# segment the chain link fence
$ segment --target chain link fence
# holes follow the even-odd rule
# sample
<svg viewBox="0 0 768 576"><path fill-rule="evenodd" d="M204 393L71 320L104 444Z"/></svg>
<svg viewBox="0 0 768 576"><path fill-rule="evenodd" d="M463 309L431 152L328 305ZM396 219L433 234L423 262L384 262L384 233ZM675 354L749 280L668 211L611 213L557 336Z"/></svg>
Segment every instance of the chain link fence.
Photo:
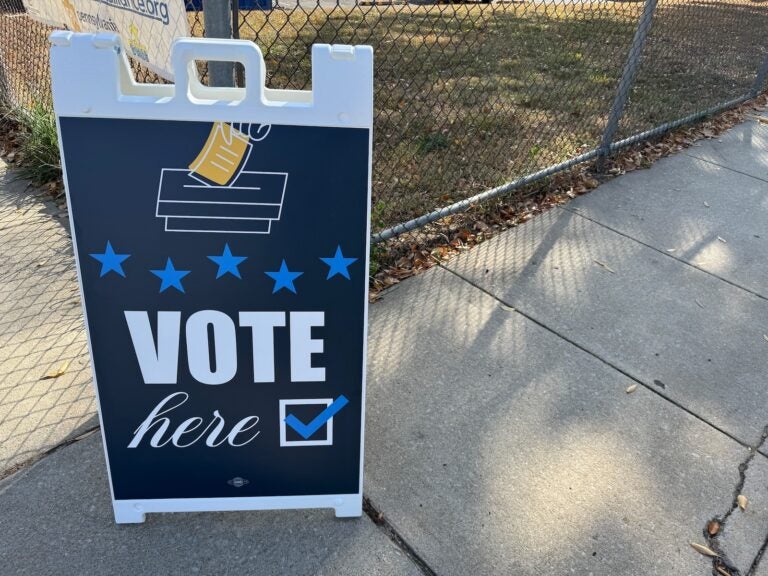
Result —
<svg viewBox="0 0 768 576"><path fill-rule="evenodd" d="M52 104L50 88L49 45L48 37L54 28L35 20L28 16L21 0L0 0L0 105L6 109L19 107L28 109L38 105L50 108ZM197 8L194 2L199 6L199 0L185 0L190 31L193 36L205 36L203 12ZM163 79L133 59L131 65L137 81L152 83L164 82ZM69 0L60 0L65 4Z"/></svg>
<svg viewBox="0 0 768 576"><path fill-rule="evenodd" d="M7 106L31 107L34 103L49 106L51 102L50 89L50 77L48 61L48 43L47 38L53 28L32 20L26 15L21 0L0 0L0 102Z"/></svg>
<svg viewBox="0 0 768 576"><path fill-rule="evenodd" d="M537 0L452 3L423 0L408 2L367 2L363 0L273 0L260 0L265 9L238 9L235 0L234 36L255 41L264 52L270 88L310 89L312 43L372 44L375 51L375 112L372 226L375 241L404 244L429 242L450 227L462 226L460 214L485 200L512 201L521 188L584 161L601 159L622 147L747 100L762 91L768 64L768 6L757 0L663 0L621 1ZM18 0L0 0L0 97L14 106L49 101L46 28L26 17ZM203 13L198 2L188 13L193 36L205 34ZM136 67L138 81L159 81L151 73Z"/></svg>

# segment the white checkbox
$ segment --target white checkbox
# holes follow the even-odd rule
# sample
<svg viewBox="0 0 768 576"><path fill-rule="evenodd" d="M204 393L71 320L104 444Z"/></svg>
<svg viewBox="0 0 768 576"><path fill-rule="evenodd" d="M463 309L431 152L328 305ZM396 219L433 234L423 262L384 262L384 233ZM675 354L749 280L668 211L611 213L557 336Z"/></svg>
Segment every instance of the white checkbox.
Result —
<svg viewBox="0 0 768 576"><path fill-rule="evenodd" d="M327 407L333 403L333 398L326 398L322 399L299 399L279 400L280 447L310 446L325 446L333 444L333 416L325 423L326 429L326 438L323 440L287 440L287 432L285 419L287 415L286 410L286 406L301 405L317 405Z"/></svg>

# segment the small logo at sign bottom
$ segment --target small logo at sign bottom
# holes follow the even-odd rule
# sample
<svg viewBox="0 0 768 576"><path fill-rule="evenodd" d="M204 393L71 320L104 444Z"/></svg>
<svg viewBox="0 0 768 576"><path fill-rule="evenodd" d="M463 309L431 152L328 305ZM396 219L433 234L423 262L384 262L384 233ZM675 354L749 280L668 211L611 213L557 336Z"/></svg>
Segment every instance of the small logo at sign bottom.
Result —
<svg viewBox="0 0 768 576"><path fill-rule="evenodd" d="M239 488L248 484L249 484L249 480L240 477L236 477L227 481L228 484L236 488Z"/></svg>

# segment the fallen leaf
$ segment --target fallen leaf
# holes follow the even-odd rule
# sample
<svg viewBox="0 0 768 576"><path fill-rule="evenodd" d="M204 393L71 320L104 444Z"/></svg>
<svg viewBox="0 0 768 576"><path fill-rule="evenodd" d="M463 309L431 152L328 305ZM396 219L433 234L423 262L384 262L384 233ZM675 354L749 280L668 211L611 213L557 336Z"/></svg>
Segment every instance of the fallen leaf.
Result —
<svg viewBox="0 0 768 576"><path fill-rule="evenodd" d="M583 181L585 186L589 189L593 189L595 188L599 185L599 181L596 179L589 176L585 177Z"/></svg>
<svg viewBox="0 0 768 576"><path fill-rule="evenodd" d="M594 262L605 269L611 273L615 273L615 271L609 267L606 263L596 260L594 260Z"/></svg>
<svg viewBox="0 0 768 576"><path fill-rule="evenodd" d="M637 384L633 384L628 387L627 388L625 392L628 394L630 394L636 391L637 387Z"/></svg>
<svg viewBox="0 0 768 576"><path fill-rule="evenodd" d="M703 204L705 207L709 208L710 206L708 202L704 201Z"/></svg>
<svg viewBox="0 0 768 576"><path fill-rule="evenodd" d="M717 520L712 520L708 523L707 527L707 531L710 536L714 536L715 535L719 532L720 528L720 524Z"/></svg>
<svg viewBox="0 0 768 576"><path fill-rule="evenodd" d="M705 308L703 304L697 300L695 300L695 302L699 307L704 308Z"/></svg>
<svg viewBox="0 0 768 576"><path fill-rule="evenodd" d="M690 543L691 546L698 552L703 555L711 557L719 557L719 554L718 554L706 546L695 543Z"/></svg>
<svg viewBox="0 0 768 576"><path fill-rule="evenodd" d="M716 566L716 571L720 574L724 576L732 576L732 574L723 568L719 566Z"/></svg>
<svg viewBox="0 0 768 576"><path fill-rule="evenodd" d="M69 367L70 361L68 360L62 364L58 370L47 373L42 379L54 379L59 377L63 375Z"/></svg>
<svg viewBox="0 0 768 576"><path fill-rule="evenodd" d="M741 494L737 496L737 503L739 507L742 511L746 510L747 505L748 501L747 497Z"/></svg>

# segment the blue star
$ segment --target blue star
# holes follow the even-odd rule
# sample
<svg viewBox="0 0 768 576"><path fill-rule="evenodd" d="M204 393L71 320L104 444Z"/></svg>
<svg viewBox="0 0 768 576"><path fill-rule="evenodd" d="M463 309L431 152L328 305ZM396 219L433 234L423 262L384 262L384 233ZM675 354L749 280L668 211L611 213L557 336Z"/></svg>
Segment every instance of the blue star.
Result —
<svg viewBox="0 0 768 576"><path fill-rule="evenodd" d="M105 251L104 253L94 253L89 255L101 263L101 268L100 277L104 276L111 271L118 273L121 277L126 277L121 265L123 261L131 256L128 254L116 254L113 249L110 242L107 240Z"/></svg>
<svg viewBox="0 0 768 576"><path fill-rule="evenodd" d="M350 280L350 277L348 267L358 259L356 258L345 258L342 253L341 247L337 245L337 249L333 258L320 258L323 262L329 266L328 274L326 279L329 279L339 274Z"/></svg>
<svg viewBox="0 0 768 576"><path fill-rule="evenodd" d="M281 265L280 270L275 272L265 272L266 275L276 281L272 292L273 294L283 288L286 288L295 294L297 293L293 283L294 280L303 274L303 272L291 272L288 268L284 259L283 258Z"/></svg>
<svg viewBox="0 0 768 576"><path fill-rule="evenodd" d="M239 279L241 278L238 267L238 265L247 259L247 257L237 256L233 256L227 243L224 248L223 252L221 256L208 256L209 259L218 265L217 279L226 274L230 273Z"/></svg>
<svg viewBox="0 0 768 576"><path fill-rule="evenodd" d="M170 287L174 287L182 293L184 293L184 289L181 283L181 279L190 273L190 271L180 270L175 269L170 258L168 259L164 270L150 270L151 272L162 280L160 291L161 293Z"/></svg>

